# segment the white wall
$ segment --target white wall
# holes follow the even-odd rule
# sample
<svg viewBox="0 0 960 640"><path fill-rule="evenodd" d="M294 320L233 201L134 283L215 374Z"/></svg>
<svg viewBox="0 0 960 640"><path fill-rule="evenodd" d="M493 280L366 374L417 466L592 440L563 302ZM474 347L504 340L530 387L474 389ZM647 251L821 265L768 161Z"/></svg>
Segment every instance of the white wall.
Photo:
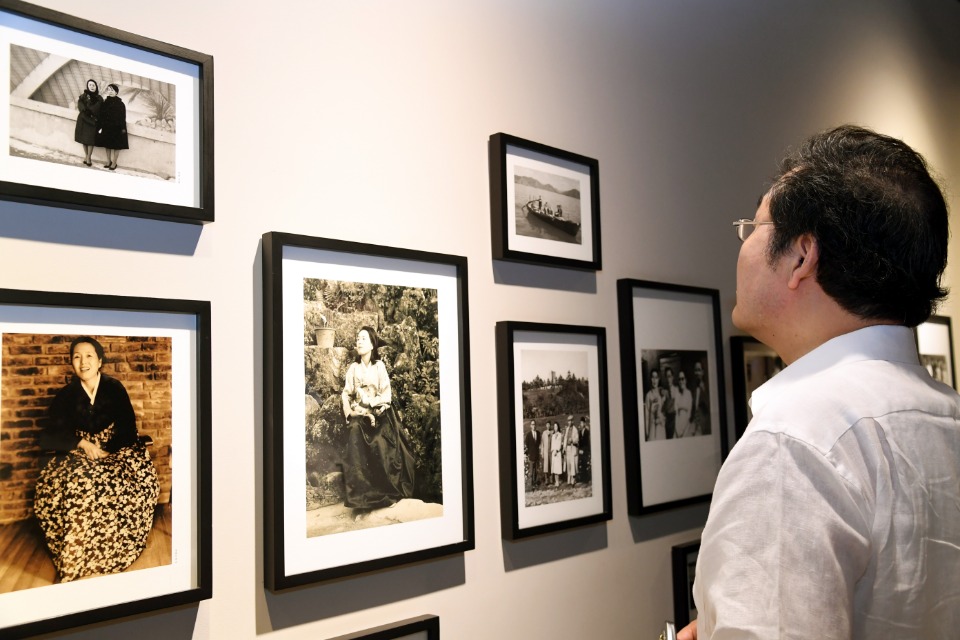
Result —
<svg viewBox="0 0 960 640"><path fill-rule="evenodd" d="M848 120L901 136L921 150L951 183L954 210L960 183L960 83L958 79L960 4L949 0L747 1L562 0L362 1L278 0L273 2L170 0L163 2L37 0L45 6L215 56L217 221L204 228L0 202L0 287L211 300L213 309L214 599L198 605L66 634L67 638L324 638L423 613L440 614L444 638L654 638L663 620L672 616L670 546L698 537L707 508L696 507L644 518L626 516L615 282L630 277L720 289L727 341L738 245L729 221L750 216L781 151L813 131ZM261 342L260 236L270 229L463 255L469 258L476 550L458 556L277 594L262 587ZM500 539L496 436L494 323L505 319L600 325L608 330L614 520L606 524L510 544ZM486 139L499 130L599 159L604 269L595 274L491 262ZM955 263L949 280L960 282Z"/></svg>

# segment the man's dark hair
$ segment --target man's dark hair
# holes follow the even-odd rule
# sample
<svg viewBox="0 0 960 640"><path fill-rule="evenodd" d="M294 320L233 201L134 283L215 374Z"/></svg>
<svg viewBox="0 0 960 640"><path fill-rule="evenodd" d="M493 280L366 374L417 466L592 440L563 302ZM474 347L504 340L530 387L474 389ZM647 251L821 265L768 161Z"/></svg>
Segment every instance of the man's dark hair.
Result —
<svg viewBox="0 0 960 640"><path fill-rule="evenodd" d="M781 162L779 175L771 189L770 212L775 225L768 253L771 263L781 256L795 239L809 232L818 242L819 256L816 278L822 289L846 310L862 318L885 320L912 327L925 322L948 292L939 283L946 265L949 228L946 204L940 188L930 174L924 159L902 141L859 127L847 125L814 135Z"/></svg>

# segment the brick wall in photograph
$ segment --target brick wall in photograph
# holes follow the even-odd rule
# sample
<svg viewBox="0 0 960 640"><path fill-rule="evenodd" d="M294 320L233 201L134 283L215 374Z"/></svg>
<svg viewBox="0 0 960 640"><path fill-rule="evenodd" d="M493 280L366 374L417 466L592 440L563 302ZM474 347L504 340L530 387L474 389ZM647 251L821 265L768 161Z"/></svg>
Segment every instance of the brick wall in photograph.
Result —
<svg viewBox="0 0 960 640"><path fill-rule="evenodd" d="M75 335L57 335L4 333L0 355L0 524L32 517L35 484L40 472L41 456L37 438L47 419L48 409L55 395L74 376L69 356L69 346ZM95 336L105 351L102 372L118 379L127 390L137 418L137 429L141 435L149 435L154 441L149 451L159 474L162 503L169 502L172 483L171 453L172 449L172 341L165 337Z"/></svg>

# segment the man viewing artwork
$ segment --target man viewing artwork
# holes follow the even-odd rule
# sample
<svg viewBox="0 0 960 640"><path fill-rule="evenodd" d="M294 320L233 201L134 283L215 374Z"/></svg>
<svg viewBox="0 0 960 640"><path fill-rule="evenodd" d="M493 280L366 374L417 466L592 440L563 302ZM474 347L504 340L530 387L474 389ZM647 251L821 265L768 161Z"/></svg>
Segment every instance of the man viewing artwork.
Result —
<svg viewBox="0 0 960 640"><path fill-rule="evenodd" d="M802 638L929 640L960 638L960 398L954 390L932 378L919 361L912 328L925 321L946 294L940 281L947 262L948 215L944 197L922 157L901 141L855 126L842 126L811 137L781 163L779 175L761 198L754 219L735 221L742 244L737 265L737 297L732 319L736 326L774 349L788 366L752 394L753 419L720 471L699 552L694 593L699 619L678 633L679 640Z"/></svg>

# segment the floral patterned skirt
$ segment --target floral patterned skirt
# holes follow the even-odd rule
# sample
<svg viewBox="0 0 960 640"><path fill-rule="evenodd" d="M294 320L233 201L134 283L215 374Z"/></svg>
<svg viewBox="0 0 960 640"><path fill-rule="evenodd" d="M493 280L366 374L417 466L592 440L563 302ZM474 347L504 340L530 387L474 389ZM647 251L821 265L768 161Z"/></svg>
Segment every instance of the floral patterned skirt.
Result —
<svg viewBox="0 0 960 640"><path fill-rule="evenodd" d="M36 486L35 513L44 532L47 544L62 583L87 576L119 572L130 566L143 551L151 528L159 494L158 475L144 446L138 443L98 460L89 459L79 448L56 457L42 470ZM77 433L100 446L110 438L113 428L96 435Z"/></svg>

